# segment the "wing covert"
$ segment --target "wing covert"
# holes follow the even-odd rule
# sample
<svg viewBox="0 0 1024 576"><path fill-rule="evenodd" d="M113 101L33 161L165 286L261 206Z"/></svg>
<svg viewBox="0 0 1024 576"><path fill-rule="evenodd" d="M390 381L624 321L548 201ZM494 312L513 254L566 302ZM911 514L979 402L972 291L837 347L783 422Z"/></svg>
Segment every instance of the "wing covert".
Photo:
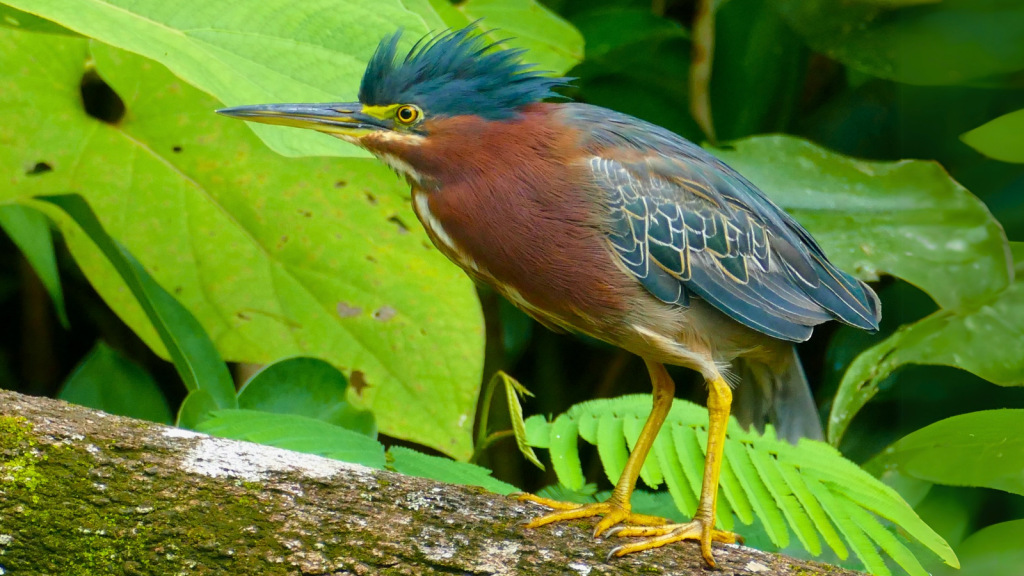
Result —
<svg viewBox="0 0 1024 576"><path fill-rule="evenodd" d="M775 337L796 342L808 339L814 326L835 317L856 325L858 314L843 314L853 300L868 329L876 327L871 297L861 293L868 288L830 265L816 244L808 245L799 234L811 238L802 228L792 231L786 214L765 199L775 218L765 218L758 202L747 202L738 186L746 182L735 172L718 173L712 165L650 153L640 161L619 161L606 154L592 156L588 163L607 213L607 239L626 269L654 296L670 304L687 306L691 294L703 299L744 324ZM859 299L851 293L861 292Z"/></svg>

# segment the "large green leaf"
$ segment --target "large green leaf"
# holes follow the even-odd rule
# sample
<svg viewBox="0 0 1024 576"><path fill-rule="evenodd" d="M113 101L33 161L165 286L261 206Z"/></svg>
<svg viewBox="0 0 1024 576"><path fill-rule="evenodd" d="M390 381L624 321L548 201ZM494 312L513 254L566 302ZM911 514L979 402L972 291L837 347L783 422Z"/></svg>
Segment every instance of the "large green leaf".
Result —
<svg viewBox="0 0 1024 576"><path fill-rule="evenodd" d="M961 139L970 146L989 157L1007 162L1024 163L1024 108L996 118L972 130L961 135Z"/></svg>
<svg viewBox="0 0 1024 576"><path fill-rule="evenodd" d="M60 281L49 223L45 215L30 207L13 204L0 204L0 227L22 252L51 297L59 320L64 328L71 328L66 313L62 287Z"/></svg>
<svg viewBox="0 0 1024 576"><path fill-rule="evenodd" d="M154 280L133 255L121 246L107 233L91 208L79 194L64 194L38 197L43 201L59 207L79 228L66 228L67 231L80 229L116 271L117 277L131 292L134 301L143 311L167 352L189 393L200 392L208 396L221 408L237 407L232 379L224 362L203 328L189 311Z"/></svg>
<svg viewBox="0 0 1024 576"><path fill-rule="evenodd" d="M0 26L13 28L27 31L78 36L78 34L59 25L50 21L3 4L0 4Z"/></svg>
<svg viewBox="0 0 1024 576"><path fill-rule="evenodd" d="M1024 519L1019 519L988 526L976 532L966 539L956 550L962 565L962 570L958 571L942 566L936 566L933 575L938 576L1019 576L1024 562Z"/></svg>
<svg viewBox="0 0 1024 576"><path fill-rule="evenodd" d="M485 17L485 27L502 29L492 34L495 40L514 37L508 45L529 50L526 60L559 74L582 60L583 42L575 28L533 0L468 0L455 7L442 0L319 0L311 3L286 0L239 1L235 0L177 0L163 3L146 0L8 0L10 5L57 23L81 34L156 60L171 69L176 75L230 106L274 102L322 102L355 100L364 68L381 38L401 28L405 31L403 46L407 48L429 31L440 31L442 24L456 29ZM329 155L340 156L367 156L362 150L324 134L254 123L250 127L273 149L287 156Z"/></svg>
<svg viewBox="0 0 1024 576"><path fill-rule="evenodd" d="M1020 42L1020 32L1024 27L1024 4L1016 0L946 0L922 6L898 7L896 2L837 2L833 0L772 0L792 27L805 37L812 48L859 71L879 77L919 85L943 85L990 81L995 77L1024 69L1024 42Z"/></svg>
<svg viewBox="0 0 1024 576"><path fill-rule="evenodd" d="M291 0L262 0L258 2L231 0L176 0L167 3L148 0L6 0L7 4L55 22L84 35L161 62L182 79L211 94L228 106L274 102L322 102L355 100L363 69L381 38L402 26L406 31L406 46L428 31L422 17L406 10L398 0L320 0L313 2L295 2ZM256 124L251 127L272 149L289 156L317 155L364 156L360 149L320 133Z"/></svg>
<svg viewBox="0 0 1024 576"><path fill-rule="evenodd" d="M927 364L953 366L969 371L998 385L1009 386L1024 385L1024 332L1024 250L1024 243L1012 243L1017 279L1007 289L974 307L957 310L941 310L915 323L904 326L890 337L862 353L848 368L839 386L828 422L828 438L834 444L838 444L853 417L879 390L880 384L899 367L908 364Z"/></svg>
<svg viewBox="0 0 1024 576"><path fill-rule="evenodd" d="M536 65L538 69L558 74L570 69L582 60L584 47L583 38L578 30L536 0L464 0L453 5L449 0L428 0L449 28L461 28L481 19L481 29L490 30L489 37L495 41L508 40L507 46L528 49L525 60ZM414 7L407 2L407 6Z"/></svg>
<svg viewBox="0 0 1024 576"><path fill-rule="evenodd" d="M0 189L0 203L56 192L77 191L86 197L111 235L123 241L160 283L189 308L228 360L266 363L284 356L305 355L325 359L349 374L358 371L360 386L350 399L375 411L382 433L415 440L464 459L471 453L471 430L483 359L482 317L471 282L429 244L407 202L407 186L375 161L358 159L285 159L266 149L242 124L211 113L219 104L151 61L96 43L70 38L0 30L0 173L6 185ZM167 354L145 316L109 263L59 211L49 210L63 230L73 255L110 306L158 352ZM115 125L85 115L78 90L88 61L124 100L126 115ZM45 174L25 175L41 160L54 168Z"/></svg>
<svg viewBox="0 0 1024 576"><path fill-rule="evenodd" d="M948 175L937 163L924 161L875 162L858 160L833 153L799 138L781 135L754 137L732 143L732 150L711 150L768 194L811 232L835 264L865 280L875 280L882 274L892 274L921 288L943 308L956 308L984 301L1007 286L1011 275L1009 252L1003 230L982 202Z"/></svg>
<svg viewBox="0 0 1024 576"><path fill-rule="evenodd" d="M151 376L143 369L100 341L79 365L65 383L57 397L62 400L114 414L166 424L172 424L172 416L164 396Z"/></svg>
<svg viewBox="0 0 1024 576"><path fill-rule="evenodd" d="M1024 495L1024 436L1020 435L1024 427L1024 409L1003 409L973 412L945 419L905 436L877 457L883 468L894 468L903 474L922 480L939 484L993 488Z"/></svg>

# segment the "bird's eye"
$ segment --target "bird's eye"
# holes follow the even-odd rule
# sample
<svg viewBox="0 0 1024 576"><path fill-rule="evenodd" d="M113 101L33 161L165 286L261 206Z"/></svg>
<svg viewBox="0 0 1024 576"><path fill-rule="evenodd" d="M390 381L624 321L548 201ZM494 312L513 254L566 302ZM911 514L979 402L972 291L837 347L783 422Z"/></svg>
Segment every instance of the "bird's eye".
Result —
<svg viewBox="0 0 1024 576"><path fill-rule="evenodd" d="M396 118L401 122L405 124L411 124L420 118L420 110L414 106L406 105L397 109L396 114Z"/></svg>

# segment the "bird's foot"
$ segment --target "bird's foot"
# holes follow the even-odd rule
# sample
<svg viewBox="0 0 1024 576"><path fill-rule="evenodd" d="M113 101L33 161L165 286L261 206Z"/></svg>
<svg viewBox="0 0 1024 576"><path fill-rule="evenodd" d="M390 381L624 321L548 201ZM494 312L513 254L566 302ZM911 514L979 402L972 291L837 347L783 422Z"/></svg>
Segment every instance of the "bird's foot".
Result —
<svg viewBox="0 0 1024 576"><path fill-rule="evenodd" d="M656 548L684 540L698 540L701 547L702 556L709 566L713 568L715 564L712 552L712 542L735 543L743 541L741 537L734 533L714 529L714 523L713 518L695 518L686 524L668 524L660 526L620 526L612 529L608 532L608 536L631 537L644 537L643 540L618 546L609 553L608 558L619 557L632 553Z"/></svg>
<svg viewBox="0 0 1024 576"><path fill-rule="evenodd" d="M525 524L525 528L534 528L557 522L599 516L603 517L596 525L593 534L595 538L618 524L625 524L637 526L653 527L668 524L669 520L659 517L632 513L629 504L623 504L612 498L604 502L585 504L569 503L536 496L529 494L520 494L518 500L533 502L551 508L557 511L536 518Z"/></svg>

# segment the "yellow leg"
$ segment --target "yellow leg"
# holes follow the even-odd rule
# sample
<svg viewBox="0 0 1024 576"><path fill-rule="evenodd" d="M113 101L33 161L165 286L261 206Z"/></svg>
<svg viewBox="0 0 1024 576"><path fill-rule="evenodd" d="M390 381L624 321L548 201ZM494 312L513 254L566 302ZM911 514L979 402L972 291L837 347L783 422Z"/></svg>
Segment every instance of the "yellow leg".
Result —
<svg viewBox="0 0 1024 576"><path fill-rule="evenodd" d="M521 495L520 500L538 503L560 511L541 516L525 525L529 528L538 527L555 522L597 516L604 516L595 528L593 536L597 537L613 526L622 523L647 526L657 526L669 523L665 518L631 513L630 499L643 464L671 407L675 389L674 382L662 364L645 360L651 376L654 391L652 411L645 424L622 473L609 499L604 502L584 505L560 502L527 494Z"/></svg>
<svg viewBox="0 0 1024 576"><path fill-rule="evenodd" d="M684 524L670 524L654 527L620 527L610 534L621 536L647 536L644 540L616 547L608 556L621 556L634 552L655 548L683 540L699 540L703 557L710 567L715 567L711 546L713 541L735 543L740 538L735 534L714 529L719 480L732 394L728 384L719 376L710 381L708 406L709 414L709 425L705 467L700 499L696 513L692 521Z"/></svg>

